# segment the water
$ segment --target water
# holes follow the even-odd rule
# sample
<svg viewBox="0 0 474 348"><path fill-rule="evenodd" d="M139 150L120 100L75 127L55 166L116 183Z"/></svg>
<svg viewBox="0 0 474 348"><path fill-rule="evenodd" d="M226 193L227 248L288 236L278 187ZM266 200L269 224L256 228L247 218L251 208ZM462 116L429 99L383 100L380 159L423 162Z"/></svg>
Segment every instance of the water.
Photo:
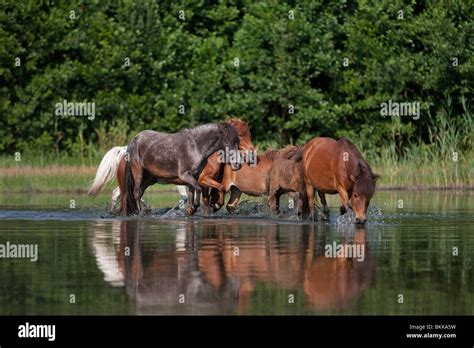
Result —
<svg viewBox="0 0 474 348"><path fill-rule="evenodd" d="M252 315L285 314L299 315L330 314L425 314L429 315L474 314L474 286L473 257L474 239L473 192L444 192L394 191L378 192L371 205L366 226L358 229L347 217L338 217L337 196L330 199L331 221L313 223L298 221L288 212L281 217L270 217L261 199L244 202L235 216L222 212L207 218L200 215L190 219L177 210L169 211L170 203L179 201L177 194L153 195L147 199L154 209L148 216L137 218L115 218L106 213L104 206L108 196L93 200L83 196L72 197L64 195L25 195L3 196L0 200L0 244L30 244L38 246L38 262L25 258L0 258L0 315L45 314L230 314ZM327 253L333 245L353 251L352 257L332 257ZM69 201L74 198L76 206L71 210Z"/></svg>

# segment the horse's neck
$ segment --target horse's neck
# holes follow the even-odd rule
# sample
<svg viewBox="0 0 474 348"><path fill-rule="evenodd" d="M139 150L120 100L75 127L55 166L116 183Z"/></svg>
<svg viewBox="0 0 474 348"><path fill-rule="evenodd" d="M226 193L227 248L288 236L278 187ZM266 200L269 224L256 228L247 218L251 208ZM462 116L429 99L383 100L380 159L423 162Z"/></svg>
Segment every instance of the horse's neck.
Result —
<svg viewBox="0 0 474 348"><path fill-rule="evenodd" d="M193 138L195 143L205 158L209 157L213 153L222 148L222 139L220 135L219 129L215 126L208 125L206 130L195 128L190 130L194 136ZM210 138L214 141L209 141Z"/></svg>

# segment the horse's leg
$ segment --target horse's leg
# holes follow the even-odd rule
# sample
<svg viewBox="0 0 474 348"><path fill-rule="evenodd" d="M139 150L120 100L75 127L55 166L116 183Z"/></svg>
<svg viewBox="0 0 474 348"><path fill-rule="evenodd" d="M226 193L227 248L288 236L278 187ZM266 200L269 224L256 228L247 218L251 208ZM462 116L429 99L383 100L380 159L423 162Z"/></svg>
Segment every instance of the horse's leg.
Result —
<svg viewBox="0 0 474 348"><path fill-rule="evenodd" d="M341 205L340 210L340 214L343 215L346 213L346 209L345 209L344 205Z"/></svg>
<svg viewBox="0 0 474 348"><path fill-rule="evenodd" d="M218 202L220 195L220 191L219 191L215 189L211 188L210 191L210 206L214 206Z"/></svg>
<svg viewBox="0 0 474 348"><path fill-rule="evenodd" d="M273 188L270 183L270 188L268 194L268 205L270 209L271 212L275 212L278 213L277 194L278 188Z"/></svg>
<svg viewBox="0 0 474 348"><path fill-rule="evenodd" d="M275 200L276 206L276 210L277 214L280 214L280 199L282 194L280 189L278 189L276 193Z"/></svg>
<svg viewBox="0 0 474 348"><path fill-rule="evenodd" d="M196 211L200 204L200 194L202 190L201 186L199 184L192 174L188 172L181 173L178 177L182 180L191 185L194 190L193 198L190 194L190 199L189 203L189 207L193 206L194 207L194 211Z"/></svg>
<svg viewBox="0 0 474 348"><path fill-rule="evenodd" d="M229 165L225 165L224 167L224 171L222 181L222 190L219 190L219 197L217 203L214 204L213 208L214 212L219 210L224 204L225 194L229 191L231 186L232 186L232 170Z"/></svg>
<svg viewBox="0 0 474 348"><path fill-rule="evenodd" d="M204 177L200 177L199 182L203 189L202 191L204 208L206 216L208 214L209 200L209 188L213 188L217 190L218 192L222 192L224 189L223 185L210 176L202 176Z"/></svg>
<svg viewBox="0 0 474 348"><path fill-rule="evenodd" d="M111 210L113 213L116 209L118 200L120 199L120 187L116 187L113 192L112 194L111 201Z"/></svg>
<svg viewBox="0 0 474 348"><path fill-rule="evenodd" d="M187 202L188 200L188 207L187 211L189 215L193 215L196 211L197 210L192 203L194 200L194 195L195 191L193 186L189 186L188 193L188 197Z"/></svg>
<svg viewBox="0 0 474 348"><path fill-rule="evenodd" d="M180 195L180 205L182 200L183 203L186 203L188 198L188 194L186 190L186 186L184 185L178 185L176 186Z"/></svg>
<svg viewBox="0 0 474 348"><path fill-rule="evenodd" d="M324 193L320 191L318 191L318 195L320 198L321 202L323 206L323 211L322 220L327 221L329 221L329 208L327 204L326 198Z"/></svg>
<svg viewBox="0 0 474 348"><path fill-rule="evenodd" d="M230 213L231 213L234 211L240 200L242 192L237 188L237 187L233 186L230 188L231 192L230 198L226 206L227 211Z"/></svg>
<svg viewBox="0 0 474 348"><path fill-rule="evenodd" d="M300 219L303 216L304 212L304 202L303 198L304 198L302 194L296 191L295 198L297 201L297 214Z"/></svg>
<svg viewBox="0 0 474 348"><path fill-rule="evenodd" d="M306 193L308 201L308 205L310 218L312 221L316 221L315 206L314 189L312 185L313 184L307 183L305 184L306 188Z"/></svg>
<svg viewBox="0 0 474 348"><path fill-rule="evenodd" d="M343 207L345 210L345 212L347 212L351 213L352 211L351 207L349 203L349 195L347 191L343 188L342 187L338 187L337 189L342 203ZM341 207L341 211L342 213L342 209Z"/></svg>
<svg viewBox="0 0 474 348"><path fill-rule="evenodd" d="M202 186L202 201L203 203L204 215L208 215L209 203L209 187Z"/></svg>
<svg viewBox="0 0 474 348"><path fill-rule="evenodd" d="M136 204L138 208L138 213L140 213L142 209L141 204L141 196L143 195L142 186L143 173L143 169L140 164L136 161L133 163L131 163L131 169L134 182L133 197L136 202Z"/></svg>

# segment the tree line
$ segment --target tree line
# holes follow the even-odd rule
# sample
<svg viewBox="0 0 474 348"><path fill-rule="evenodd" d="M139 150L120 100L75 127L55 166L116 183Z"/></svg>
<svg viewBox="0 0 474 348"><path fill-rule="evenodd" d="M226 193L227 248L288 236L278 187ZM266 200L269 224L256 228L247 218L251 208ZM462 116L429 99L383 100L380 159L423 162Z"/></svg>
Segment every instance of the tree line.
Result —
<svg viewBox="0 0 474 348"><path fill-rule="evenodd" d="M474 32L473 5L468 1L275 1L227 0L167 1L23 1L3 1L0 11L0 151L4 153L19 151L63 153L76 155L85 144L96 151L108 135L109 143L120 145L136 132L145 129L173 132L181 128L221 120L228 116L241 117L249 122L256 143L276 146L291 143L302 143L315 136L348 137L361 147L376 154L389 145L400 155L413 143L428 145L434 141L433 132L441 132L454 127L462 139L456 146L471 147L472 127L471 103L474 74L473 36ZM56 105L65 101L94 103L95 118L55 115ZM382 115L381 104L388 103L419 103L420 118Z"/></svg>

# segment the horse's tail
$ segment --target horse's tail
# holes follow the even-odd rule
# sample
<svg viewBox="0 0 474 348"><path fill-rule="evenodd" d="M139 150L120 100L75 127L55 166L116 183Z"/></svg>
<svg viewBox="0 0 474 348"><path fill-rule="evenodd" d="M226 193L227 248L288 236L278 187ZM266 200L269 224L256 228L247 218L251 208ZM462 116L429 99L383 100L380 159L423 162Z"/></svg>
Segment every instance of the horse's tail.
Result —
<svg viewBox="0 0 474 348"><path fill-rule="evenodd" d="M125 191L126 189L125 196L125 206L123 210L125 214L129 214L138 211L138 207L134 197L134 188L135 184L131 168L130 160L125 161Z"/></svg>
<svg viewBox="0 0 474 348"><path fill-rule="evenodd" d="M106 153L101 161L97 170L95 178L88 191L88 195L95 196L102 191L102 190L107 183L116 177L117 173L118 166L121 159L125 154L128 146L124 146L120 147L118 146L112 148Z"/></svg>

